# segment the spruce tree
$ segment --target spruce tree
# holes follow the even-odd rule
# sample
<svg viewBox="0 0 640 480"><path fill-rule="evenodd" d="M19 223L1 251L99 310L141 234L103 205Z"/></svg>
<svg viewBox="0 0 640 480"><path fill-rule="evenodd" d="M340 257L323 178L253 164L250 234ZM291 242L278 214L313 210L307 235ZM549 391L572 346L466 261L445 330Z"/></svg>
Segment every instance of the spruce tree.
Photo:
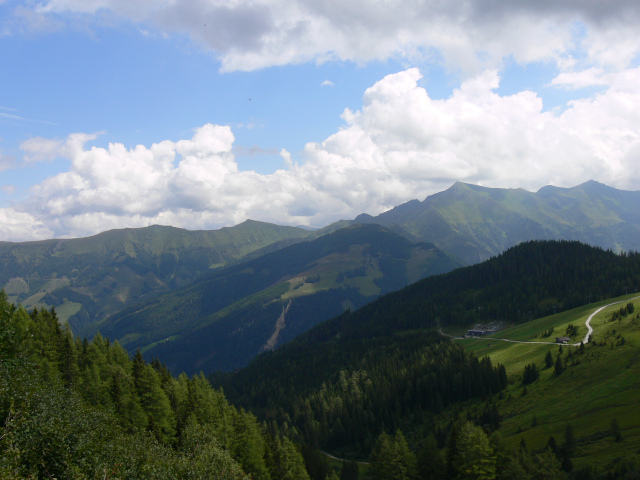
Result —
<svg viewBox="0 0 640 480"><path fill-rule="evenodd" d="M487 436L481 428L474 425L469 421L462 426L459 433L457 462L458 474L456 478L460 480L471 480L482 479L489 480L495 478L496 474L496 458Z"/></svg>
<svg viewBox="0 0 640 480"><path fill-rule="evenodd" d="M558 356L555 363L554 368L554 376L558 376L562 374L564 369L563 364L563 363L560 356Z"/></svg>
<svg viewBox="0 0 640 480"><path fill-rule="evenodd" d="M547 369L552 367L554 363L552 354L550 350L548 350L546 355L545 358L545 366Z"/></svg>
<svg viewBox="0 0 640 480"><path fill-rule="evenodd" d="M445 478L443 477L445 470L445 463L441 453L437 447L437 443L434 437L431 435L426 438L422 446L418 452L417 461L418 478L425 480L439 480Z"/></svg>

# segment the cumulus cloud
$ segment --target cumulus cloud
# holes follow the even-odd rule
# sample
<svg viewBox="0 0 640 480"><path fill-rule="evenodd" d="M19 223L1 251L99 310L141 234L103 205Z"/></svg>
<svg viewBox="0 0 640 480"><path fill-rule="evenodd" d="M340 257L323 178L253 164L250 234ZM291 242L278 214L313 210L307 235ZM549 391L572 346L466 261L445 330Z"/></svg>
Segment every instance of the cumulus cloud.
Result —
<svg viewBox="0 0 640 480"><path fill-rule="evenodd" d="M28 213L17 211L12 208L0 208L0 237L4 241L22 241L37 240L54 237L54 232L46 227L35 217Z"/></svg>
<svg viewBox="0 0 640 480"><path fill-rule="evenodd" d="M551 85L571 89L578 89L588 87L610 85L612 76L605 73L604 69L593 67L582 71L572 72L563 72L558 75L551 81Z"/></svg>
<svg viewBox="0 0 640 480"><path fill-rule="evenodd" d="M564 64L573 59L576 52L588 53L588 58L600 66L612 66L617 69L626 67L639 51L640 39L636 33L640 12L634 0L586 1L473 0L465 2L444 2L440 0L417 0L402 2L371 2L367 0L354 0L347 2L319 2L315 0L255 0L248 2L217 0L50 0L30 3L33 15L59 21L69 14L101 17L105 12L149 25L165 33L185 34L218 57L225 71L258 69L270 66L311 61L321 62L333 59L347 60L360 63L394 57L414 59L437 55L452 69L475 73L485 67L496 67L507 56L519 62L552 61Z"/></svg>
<svg viewBox="0 0 640 480"><path fill-rule="evenodd" d="M23 159L27 162L53 161L62 152L63 143L59 140L42 138L40 137L35 137L25 141L21 144L20 149L24 152Z"/></svg>
<svg viewBox="0 0 640 480"><path fill-rule="evenodd" d="M22 145L26 155L34 155L34 161L61 154L72 160L70 170L54 176L33 187L29 199L0 213L3 238L30 239L43 236L82 236L113 228L166 224L189 228L215 228L236 224L248 218L270 222L322 226L341 218L352 218L363 212L376 214L415 197L419 199L446 188L457 180L494 187L522 187L533 191L547 184L569 187L593 179L624 189L637 189L640 179L637 165L640 155L640 67L611 75L607 90L591 98L572 101L561 114L544 111L542 101L534 92L524 91L508 96L497 94L500 78L496 71L486 71L464 82L447 99L433 99L418 83L422 74L414 68L385 77L365 91L360 110L344 110L342 128L322 142L309 143L296 161L284 148L280 153L286 168L267 174L240 170L234 158L234 134L230 127L208 124L196 129L191 138L128 149L116 142L104 148L86 146L95 135L73 134L63 141L31 140Z"/></svg>
<svg viewBox="0 0 640 480"><path fill-rule="evenodd" d="M20 145L20 149L23 153L23 160L29 163L38 162L48 162L64 156L69 157L87 142L96 138L101 133L89 134L76 133L69 136L66 141L36 137L31 138L25 141Z"/></svg>

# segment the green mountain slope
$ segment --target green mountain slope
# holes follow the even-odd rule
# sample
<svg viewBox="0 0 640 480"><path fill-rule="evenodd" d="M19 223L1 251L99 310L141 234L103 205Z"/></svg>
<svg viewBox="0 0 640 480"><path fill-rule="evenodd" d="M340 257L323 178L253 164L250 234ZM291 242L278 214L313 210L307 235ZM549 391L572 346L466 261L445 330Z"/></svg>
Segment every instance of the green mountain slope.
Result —
<svg viewBox="0 0 640 480"><path fill-rule="evenodd" d="M12 302L20 303L29 308L33 306L55 306L63 320L72 317L71 322L75 329L104 318L128 306L189 283L205 273L240 259L250 253L274 243L293 238L302 239L310 233L302 229L248 221L234 227L211 231L189 231L172 227L158 226L134 229L111 230L89 238L52 240L18 243L0 242L0 286L4 288Z"/></svg>
<svg viewBox="0 0 640 480"><path fill-rule="evenodd" d="M576 441L573 463L577 465L592 465L604 467L622 459L640 461L637 445L640 441L640 418L637 407L640 400L640 390L637 380L640 373L640 364L637 360L640 354L640 300L637 293L592 304L516 326L482 339L464 339L457 342L479 355L488 355L493 361L504 364L511 379L511 383L498 407L503 417L501 432L506 441L515 447L524 440L530 449L543 449L551 436L561 443L567 424L572 424ZM578 326L577 342L586 334L585 321L596 309L614 302L620 302L597 313L590 323L594 330L591 341L583 348L564 346L561 353L557 344L511 343L490 339L496 337L535 342L553 342L555 335L565 335L568 325ZM523 396L523 373L526 365L536 365L540 377L526 386L528 392ZM563 368L562 374L556 374L553 367L547 367L545 361L546 352L551 352L554 364L560 358ZM619 427L619 438L612 426L614 419ZM556 333L550 337L542 336L552 328Z"/></svg>
<svg viewBox="0 0 640 480"><path fill-rule="evenodd" d="M434 389L444 381L451 388L471 389L463 375L452 374L444 379L423 373L442 361L434 352L424 351L425 346L432 344L438 325L454 325L465 330L475 325L496 321L528 325L527 320L544 316L555 309L564 310L593 301L640 289L640 254L619 255L575 242L526 242L512 248L500 256L476 265L422 280L399 291L384 296L354 312L349 312L319 325L277 350L257 357L244 369L232 374L214 375L212 381L223 388L233 402L257 413L260 418L287 420L296 428L304 442L362 455L364 449L382 430L393 431L397 428L413 431L417 442L425 432L446 436L446 429L438 433L430 419L447 407L446 389L434 396ZM323 429L324 416L343 425L349 421L348 431L359 432L359 436L339 445L332 443L332 428ZM500 423L492 415L492 404L483 404L480 410L469 413L491 424ZM369 413L375 404L378 412L373 418ZM485 397L489 395L489 388L484 386ZM380 406L376 399L386 399Z"/></svg>
<svg viewBox="0 0 640 480"><path fill-rule="evenodd" d="M216 271L205 278L186 287L156 298L147 304L120 312L95 326L103 335L117 339L131 352L140 347L147 357L160 356L173 371L207 371L239 368L260 352L274 348L317 324L348 309L357 308L379 295L402 287L427 276L452 270L460 265L431 244L416 244L377 225L355 225L323 236L315 240L296 244L247 262Z"/></svg>
<svg viewBox="0 0 640 480"><path fill-rule="evenodd" d="M387 226L396 225L405 230L409 238L433 243L470 265L496 255L510 247L524 241L550 239L574 240L616 251L640 250L640 192L617 190L594 181L590 181L574 188L545 187L534 193L519 189L507 189L489 188L465 184L458 182L447 190L428 197L422 203L414 200L375 217L364 215L356 218L354 222L377 223Z"/></svg>

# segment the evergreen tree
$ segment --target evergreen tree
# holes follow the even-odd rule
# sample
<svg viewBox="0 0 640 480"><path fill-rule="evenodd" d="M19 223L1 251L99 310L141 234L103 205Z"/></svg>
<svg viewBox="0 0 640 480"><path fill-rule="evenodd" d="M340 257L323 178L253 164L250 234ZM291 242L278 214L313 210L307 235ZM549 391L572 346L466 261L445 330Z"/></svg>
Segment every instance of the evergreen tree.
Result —
<svg viewBox="0 0 640 480"><path fill-rule="evenodd" d="M550 436L548 440L546 448L550 450L557 458L559 455L559 449L556 441L554 437Z"/></svg>
<svg viewBox="0 0 640 480"><path fill-rule="evenodd" d="M564 480L567 478L562 469L559 461L550 449L545 449L542 453L538 453L533 456L533 468L531 468L530 473L532 479L541 480Z"/></svg>
<svg viewBox="0 0 640 480"><path fill-rule="evenodd" d="M445 478L452 479L456 477L458 473L458 464L457 464L459 453L459 444L460 428L456 422L452 427L447 438L445 462L445 471L446 473Z"/></svg>
<svg viewBox="0 0 640 480"><path fill-rule="evenodd" d="M430 434L424 441L422 446L418 452L417 459L417 465L418 477L422 480L439 480L444 479L445 467L445 463L441 453L437 446L437 443L434 437Z"/></svg>
<svg viewBox="0 0 640 480"><path fill-rule="evenodd" d="M528 385L538 380L540 375L537 366L533 363L525 366L522 383L523 382L524 385Z"/></svg>
<svg viewBox="0 0 640 480"><path fill-rule="evenodd" d="M496 475L496 457L490 444L487 436L481 428L474 425L470 422L466 422L461 428L459 433L457 462L458 474L456 478L462 480L487 480L494 479Z"/></svg>
<svg viewBox="0 0 640 480"><path fill-rule="evenodd" d="M292 442L286 437L275 437L269 445L267 466L271 479L294 480L310 480L309 476L305 468L303 459Z"/></svg>
<svg viewBox="0 0 640 480"><path fill-rule="evenodd" d="M392 442L388 434L382 432L377 438L371 453L369 461L368 475L371 480L381 480L390 478L391 473L389 460L392 455Z"/></svg>
<svg viewBox="0 0 640 480"><path fill-rule="evenodd" d="M401 431L397 430L394 436L392 437L383 432L378 438L371 455L368 473L369 477L374 480L409 480L415 477L415 458L413 454L409 449L408 445Z"/></svg>
<svg viewBox="0 0 640 480"><path fill-rule="evenodd" d="M575 440L573 431L573 427L570 423L566 425L565 432L565 436L563 444L560 450L561 455L562 469L566 472L570 472L573 468L571 457L573 457L575 450Z"/></svg>
<svg viewBox="0 0 640 480"><path fill-rule="evenodd" d="M555 363L554 368L554 375L557 376L561 375L563 373L564 369L563 363L560 356L558 356Z"/></svg>
<svg viewBox="0 0 640 480"><path fill-rule="evenodd" d="M545 366L547 369L552 367L554 363L552 354L550 350L548 350L546 355L545 358Z"/></svg>
<svg viewBox="0 0 640 480"><path fill-rule="evenodd" d="M622 438L620 427L616 418L615 418L611 420L610 427L611 433L614 438L616 442L621 442Z"/></svg>
<svg viewBox="0 0 640 480"><path fill-rule="evenodd" d="M393 445L391 468L393 472L393 476L389 478L395 480L409 480L414 478L416 467L416 460L414 455L411 451L401 431L398 429L395 434Z"/></svg>

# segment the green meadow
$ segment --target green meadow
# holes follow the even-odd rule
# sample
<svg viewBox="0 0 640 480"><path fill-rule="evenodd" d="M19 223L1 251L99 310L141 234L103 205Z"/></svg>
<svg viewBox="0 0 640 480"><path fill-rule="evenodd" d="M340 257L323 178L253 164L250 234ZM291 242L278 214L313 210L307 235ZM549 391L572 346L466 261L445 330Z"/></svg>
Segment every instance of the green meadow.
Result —
<svg viewBox="0 0 640 480"><path fill-rule="evenodd" d="M551 435L561 445L568 424L572 425L577 447L573 460L576 465L589 464L602 467L622 459L640 461L640 299L631 294L539 319L509 328L487 337L456 340L480 357L489 356L493 362L504 364L509 376L509 386L497 402L502 421L500 431L508 445L517 449L523 439L530 450L544 449ZM568 344L561 347L555 343L555 336L564 336L569 324L580 327L571 342L580 342L587 332L585 323L590 314L600 307L616 301L623 302L607 308L594 317L591 323L594 331L591 342L582 349ZM524 388L522 382L522 374L527 364L536 364L541 378ZM554 362L559 355L566 369L559 375L554 375L554 367L545 368L545 356L549 350L552 354ZM614 319L612 314L631 301L636 306L633 313ZM496 338L526 341L548 341L549 345L505 342ZM617 442L612 430L613 420L618 424L622 438ZM555 332L547 338L542 335L552 327Z"/></svg>

